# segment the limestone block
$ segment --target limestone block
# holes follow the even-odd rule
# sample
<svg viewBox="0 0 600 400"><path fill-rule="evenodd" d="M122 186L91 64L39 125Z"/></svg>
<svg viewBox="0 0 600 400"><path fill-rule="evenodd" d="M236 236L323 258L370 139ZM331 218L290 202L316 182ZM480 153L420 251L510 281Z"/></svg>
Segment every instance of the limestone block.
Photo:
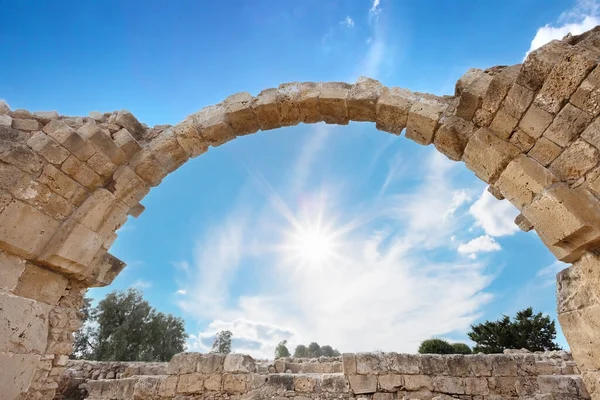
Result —
<svg viewBox="0 0 600 400"><path fill-rule="evenodd" d="M129 165L139 177L141 177L145 182L151 186L157 186L168 173L148 149L143 149L134 155L130 161Z"/></svg>
<svg viewBox="0 0 600 400"><path fill-rule="evenodd" d="M12 125L12 117L8 116L10 115L0 114L0 126L4 126L11 127Z"/></svg>
<svg viewBox="0 0 600 400"><path fill-rule="evenodd" d="M560 112L553 121L544 133L544 136L562 147L568 146L588 125L591 122L592 118L589 114L568 103Z"/></svg>
<svg viewBox="0 0 600 400"><path fill-rule="evenodd" d="M467 87L473 83L483 72L483 70L476 68L470 68L458 79L455 85L455 97L459 97L465 89Z"/></svg>
<svg viewBox="0 0 600 400"><path fill-rule="evenodd" d="M456 116L469 120L472 118L476 111L481 105L484 97L492 81L493 77L483 71L479 70L474 73L476 75L469 84L464 87L460 95L456 109Z"/></svg>
<svg viewBox="0 0 600 400"><path fill-rule="evenodd" d="M503 396L512 396L516 397L519 395L517 391L518 377L500 377L494 376L489 378L488 379L488 386L491 394L495 394Z"/></svg>
<svg viewBox="0 0 600 400"><path fill-rule="evenodd" d="M74 181L65 174L49 163L44 168L38 180L39 182L48 186L52 190L68 200L71 200L75 195L80 185Z"/></svg>
<svg viewBox="0 0 600 400"><path fill-rule="evenodd" d="M481 108L493 115L500 107L504 99L515 83L522 65L517 65L507 67L503 69L497 75L493 76L485 95L482 100Z"/></svg>
<svg viewBox="0 0 600 400"><path fill-rule="evenodd" d="M244 135L257 132L260 128L260 126L256 116L252 108L253 96L246 92L242 92L229 96L223 103L226 110L227 120L233 129L235 135Z"/></svg>
<svg viewBox="0 0 600 400"><path fill-rule="evenodd" d="M524 153L526 153L533 147L536 142L536 140L523 131L521 128L517 128L513 133L509 141L510 143L515 145L518 148Z"/></svg>
<svg viewBox="0 0 600 400"><path fill-rule="evenodd" d="M356 355L353 353L343 353L342 355L342 359L343 373L346 375L352 375L357 374L357 366Z"/></svg>
<svg viewBox="0 0 600 400"><path fill-rule="evenodd" d="M535 104L546 111L552 114L556 114L568 100L591 70L597 66L598 53L586 50L578 49L572 51L568 51L563 54L559 62L555 65L545 81L541 89L535 98Z"/></svg>
<svg viewBox="0 0 600 400"><path fill-rule="evenodd" d="M252 107L260 125L260 130L269 130L278 128L282 126L280 113L277 101L277 97L278 93L277 89L271 88L262 91L253 99Z"/></svg>
<svg viewBox="0 0 600 400"><path fill-rule="evenodd" d="M527 88L517 83L515 83L510 90L507 95L503 103L503 107L505 112L509 115L517 119L520 119L528 108L533 100L534 95L534 91Z"/></svg>
<svg viewBox="0 0 600 400"><path fill-rule="evenodd" d="M377 390L378 379L376 375L348 375L348 379L351 391L355 394L364 394L375 393Z"/></svg>
<svg viewBox="0 0 600 400"><path fill-rule="evenodd" d="M17 185L22 181L25 175L21 170L14 166L9 164L5 164L0 162L0 189L6 190L10 190ZM25 179L31 179L28 175Z"/></svg>
<svg viewBox="0 0 600 400"><path fill-rule="evenodd" d="M584 140L579 139L566 148L550 166L550 170L563 181L574 181L584 176L590 170L596 166L599 160L599 153L597 149L589 144Z"/></svg>
<svg viewBox="0 0 600 400"><path fill-rule="evenodd" d="M335 374L326 374L322 375L322 378L320 386L323 392L340 393L348 393L348 385L345 376L342 374Z"/></svg>
<svg viewBox="0 0 600 400"><path fill-rule="evenodd" d="M52 120L43 127L43 131L68 150L72 154L82 161L87 161L96 151L91 144L86 141L72 128L63 121L61 120Z"/></svg>
<svg viewBox="0 0 600 400"><path fill-rule="evenodd" d="M527 111L520 122L519 126L525 133L534 138L540 138L553 121L553 115L543 110L536 105L532 105Z"/></svg>
<svg viewBox="0 0 600 400"><path fill-rule="evenodd" d="M17 399L21 393L27 392L33 377L37 364L41 356L34 354L15 354L8 352L0 352L0 385L3 397L7 399Z"/></svg>
<svg viewBox="0 0 600 400"><path fill-rule="evenodd" d="M584 265L582 265L582 261L586 255L574 265L564 269L558 273L556 277L557 283L557 311L559 314L579 310L597 304L600 299L597 294L597 290L594 286L594 278L597 273L595 262L590 275L592 276L591 282L586 279L588 277L584 273Z"/></svg>
<svg viewBox="0 0 600 400"><path fill-rule="evenodd" d="M222 389L222 375L220 374L214 374L206 377L204 381L204 386L205 390L216 391L221 391Z"/></svg>
<svg viewBox="0 0 600 400"><path fill-rule="evenodd" d="M18 255L29 258L33 258L38 255L50 240L60 225L60 221L54 219L42 213L31 206L20 201L12 200L0 213L0 248Z"/></svg>
<svg viewBox="0 0 600 400"><path fill-rule="evenodd" d="M35 118L44 124L48 122L52 119L56 119L60 118L58 112L54 110L55 111L37 111L33 113L33 117Z"/></svg>
<svg viewBox="0 0 600 400"><path fill-rule="evenodd" d="M97 188L77 210L72 217L73 219L92 230L104 236L113 232L125 222L127 218L127 207L122 203L109 191L103 188Z"/></svg>
<svg viewBox="0 0 600 400"><path fill-rule="evenodd" d="M541 393L558 393L569 394L575 396L580 396L580 388L583 387L583 383L580 377L553 375L547 375L545 376L538 376L537 381Z"/></svg>
<svg viewBox="0 0 600 400"><path fill-rule="evenodd" d="M580 260L575 263L575 267L579 270L583 281L589 289L590 299L588 304L593 304L600 303L600 257L594 253L585 253Z"/></svg>
<svg viewBox="0 0 600 400"><path fill-rule="evenodd" d="M433 381L431 376L427 375L405 375L404 378L404 385L405 389L412 391L423 390L433 390Z"/></svg>
<svg viewBox="0 0 600 400"><path fill-rule="evenodd" d="M446 358L440 355L424 354L419 357L419 365L421 374L430 375L448 375L449 371Z"/></svg>
<svg viewBox="0 0 600 400"><path fill-rule="evenodd" d="M347 125L349 121L347 103L347 98L352 87L351 85L343 82L324 82L320 84L319 105L320 112L323 117L323 121L328 124Z"/></svg>
<svg viewBox="0 0 600 400"><path fill-rule="evenodd" d="M236 373L252 373L256 372L256 367L253 358L247 355L239 354L227 354L224 360L223 369L225 372Z"/></svg>
<svg viewBox="0 0 600 400"><path fill-rule="evenodd" d="M70 155L67 159L61 166L61 170L77 182L89 189L93 189L99 186L104 182L103 178L99 175L87 165L79 160L76 156Z"/></svg>
<svg viewBox="0 0 600 400"><path fill-rule="evenodd" d="M62 225L56 234L44 249L42 254L39 259L47 264L69 273L81 274L87 266L91 263L102 244L102 236L74 220L70 219Z"/></svg>
<svg viewBox="0 0 600 400"><path fill-rule="evenodd" d="M298 104L300 111L300 119L306 123L314 123L323 121L323 117L320 112L319 99L320 90L319 85L313 82L302 82L298 84ZM282 108L281 112L284 112Z"/></svg>
<svg viewBox="0 0 600 400"><path fill-rule="evenodd" d="M352 86L347 98L348 116L350 120L357 121L375 121L377 113L377 102L383 91L383 86L379 81L365 77L359 77L355 85Z"/></svg>
<svg viewBox="0 0 600 400"><path fill-rule="evenodd" d="M163 381L166 380L166 377L156 376L140 376L136 378L132 400L144 400L157 398Z"/></svg>
<svg viewBox="0 0 600 400"><path fill-rule="evenodd" d="M404 385L404 379L402 375L378 375L379 389L388 392L394 392L405 386Z"/></svg>
<svg viewBox="0 0 600 400"><path fill-rule="evenodd" d="M13 165L25 172L32 173L36 173L41 170L45 163L46 162L25 144L25 139L29 137L16 130L9 127L0 126L0 161L9 164Z"/></svg>
<svg viewBox="0 0 600 400"><path fill-rule="evenodd" d="M594 116L594 117L600 114L600 68L596 67L587 77L571 97L570 102L580 109Z"/></svg>
<svg viewBox="0 0 600 400"><path fill-rule="evenodd" d="M96 287L101 287L109 285L123 269L126 264L122 261L106 251L107 250L101 248L97 253L85 273L82 277L89 286Z"/></svg>
<svg viewBox="0 0 600 400"><path fill-rule="evenodd" d="M571 257L582 255L578 251L591 247L600 239L600 205L594 197L582 187L571 189L566 184L560 183L552 186L544 191L529 205L523 208L523 214L534 226L538 234L542 240L552 246L557 246L563 249L568 254L561 256L561 260L574 261Z"/></svg>
<svg viewBox="0 0 600 400"><path fill-rule="evenodd" d="M133 207L149 192L150 188L132 169L127 166L120 166L113 176L113 181L106 187L114 194L116 198L120 200L128 206Z"/></svg>
<svg viewBox="0 0 600 400"><path fill-rule="evenodd" d="M25 263L26 261L9 253L0 250L0 290L13 291L17 284L21 275L25 268Z"/></svg>
<svg viewBox="0 0 600 400"><path fill-rule="evenodd" d="M390 371L400 374L419 374L420 369L419 366L419 360L420 356L413 354L400 354L391 352L393 353L384 353L383 357L384 361L389 367Z"/></svg>
<svg viewBox="0 0 600 400"><path fill-rule="evenodd" d="M113 134L114 143L127 155L130 157L137 153L137 152L141 150L141 146L131 134L125 128L121 128Z"/></svg>
<svg viewBox="0 0 600 400"><path fill-rule="evenodd" d="M198 394L204 392L204 384L203 375L198 373L191 373L187 374L179 375L179 379L176 392L179 394Z"/></svg>
<svg viewBox="0 0 600 400"><path fill-rule="evenodd" d="M74 211L74 206L62 197L54 192L47 186L36 181L32 181L29 176L24 176L10 191L14 198L20 200L24 201L53 218L59 220L64 220Z"/></svg>
<svg viewBox="0 0 600 400"><path fill-rule="evenodd" d="M298 375L294 377L294 390L297 392L306 393L310 393L314 391L317 384L317 382L315 378L308 375Z"/></svg>
<svg viewBox="0 0 600 400"><path fill-rule="evenodd" d="M160 396L168 398L175 396L178 382L179 378L178 376L167 376L167 378L161 381L161 385L158 392Z"/></svg>
<svg viewBox="0 0 600 400"><path fill-rule="evenodd" d="M196 371L205 374L211 374L221 372L223 371L226 358L224 354L206 354L199 357L196 368ZM237 364L231 360L227 366L235 368L237 367L244 368L248 366L249 362L248 360L241 360L241 366L233 365L231 364ZM248 371L242 371L245 372L250 372ZM246 362L244 366L244 361Z"/></svg>
<svg viewBox="0 0 600 400"><path fill-rule="evenodd" d="M65 294L65 290L69 281L63 276L47 269L36 266L29 262L21 275L18 283L13 293L18 296L25 297L52 305L57 304L59 299Z"/></svg>
<svg viewBox="0 0 600 400"><path fill-rule="evenodd" d="M387 365L380 354L372 353L356 353L356 366L358 374L377 374L389 372L388 371Z"/></svg>
<svg viewBox="0 0 600 400"><path fill-rule="evenodd" d="M304 120L299 103L301 96L301 91L304 84L293 82L285 83L280 85L277 90L276 99L280 114L281 126L291 126L296 125ZM317 110L318 108L318 99L317 101Z"/></svg>
<svg viewBox="0 0 600 400"><path fill-rule="evenodd" d="M0 100L0 115L4 114L8 114L11 111L9 106L5 100L1 99Z"/></svg>
<svg viewBox="0 0 600 400"><path fill-rule="evenodd" d="M143 126L135 117L132 113L126 110L120 110L116 115L116 116L113 122L124 128L138 141L143 139L146 130Z"/></svg>
<svg viewBox="0 0 600 400"><path fill-rule="evenodd" d="M175 375L188 374L192 373L196 371L196 366L201 356L201 353L183 352L174 355L169 362L167 369L167 373L170 375Z"/></svg>
<svg viewBox="0 0 600 400"><path fill-rule="evenodd" d="M516 359L511 355L499 354L495 354L491 356L492 376L518 376L517 371L518 371Z"/></svg>
<svg viewBox="0 0 600 400"><path fill-rule="evenodd" d="M75 193L71 199L71 202L76 206L78 206L82 204L88 196L89 195L89 191L83 187L82 186L78 186L77 191L76 189Z"/></svg>
<svg viewBox="0 0 600 400"><path fill-rule="evenodd" d="M82 137L91 143L105 156L113 163L117 165L121 165L125 163L128 158L126 153L118 147L116 143L111 138L109 132L103 130L93 122L88 122L79 128L77 131Z"/></svg>
<svg viewBox="0 0 600 400"><path fill-rule="evenodd" d="M489 394L489 391L487 379L477 378L472 378L466 377L468 378L464 378L464 390L466 395L475 395L484 396Z"/></svg>
<svg viewBox="0 0 600 400"><path fill-rule="evenodd" d="M191 159L205 153L208 149L208 143L193 125L188 118L185 121L179 124L174 128L175 136L179 144L186 152Z"/></svg>
<svg viewBox="0 0 600 400"><path fill-rule="evenodd" d="M185 163L189 158L187 153L179 144L173 129L166 129L150 141L148 148L149 150L160 163L167 172L171 172L175 170Z"/></svg>
<svg viewBox="0 0 600 400"><path fill-rule="evenodd" d="M33 134L27 142L27 145L46 159L49 163L56 164L61 164L69 156L69 152L44 132L38 131Z"/></svg>
<svg viewBox="0 0 600 400"><path fill-rule="evenodd" d="M514 130L519 122L518 118L516 118L507 113L504 106L502 106L495 116L491 124L489 129L493 131L498 137L504 140L508 140Z"/></svg>
<svg viewBox="0 0 600 400"><path fill-rule="evenodd" d="M99 152L88 159L86 163L92 170L104 178L110 178L117 168L117 165L113 164L106 156Z"/></svg>
<svg viewBox="0 0 600 400"><path fill-rule="evenodd" d="M470 365L471 359L462 355L449 355L445 357L448 366L449 374L455 377L465 377L470 376L471 372Z"/></svg>
<svg viewBox="0 0 600 400"><path fill-rule="evenodd" d="M433 385L434 391L445 393L456 394L465 394L465 384L463 378L458 377L446 376L433 376Z"/></svg>
<svg viewBox="0 0 600 400"><path fill-rule="evenodd" d="M443 121L435 135L434 143L435 148L452 160L457 161L461 159L469 139L475 131L475 127L473 123L456 116L452 116L443 120Z"/></svg>
<svg viewBox="0 0 600 400"><path fill-rule="evenodd" d="M244 374L223 374L223 390L227 393L231 394L240 393L245 393L248 379L248 375Z"/></svg>
<svg viewBox="0 0 600 400"><path fill-rule="evenodd" d="M573 356L581 372L588 371L600 370L600 359L597 333L600 329L600 304L596 304L591 306L573 311L559 314L558 316L561 327L570 345Z"/></svg>
<svg viewBox="0 0 600 400"><path fill-rule="evenodd" d="M520 153L519 149L515 146L502 140L494 135L486 128L480 128L470 139L465 149L463 156L466 166L474 172L479 177L487 183L494 183L511 160Z"/></svg>
<svg viewBox="0 0 600 400"><path fill-rule="evenodd" d="M406 133L406 137L420 144L425 145L431 144L441 116L446 109L448 105L436 99L432 97L422 97L417 101L414 102L410 109L407 121Z"/></svg>
<svg viewBox="0 0 600 400"><path fill-rule="evenodd" d="M520 210L525 206L531 203L536 195L540 193L547 187L558 180L556 176L545 168L539 163L523 154L519 154L516 158L511 161L495 183L498 188L504 197L508 199L512 204Z"/></svg>
<svg viewBox="0 0 600 400"><path fill-rule="evenodd" d="M106 122L107 118L103 113L96 111L92 111L88 113L88 116L96 121L101 122Z"/></svg>
<svg viewBox="0 0 600 400"><path fill-rule="evenodd" d="M12 127L19 130L24 131L36 131L40 129L39 122L35 119L26 119L14 118L12 121Z"/></svg>
<svg viewBox="0 0 600 400"><path fill-rule="evenodd" d="M145 210L145 206L140 203L137 204L137 205L129 209L128 214L134 217L134 218L138 218Z"/></svg>
<svg viewBox="0 0 600 400"><path fill-rule="evenodd" d="M192 121L192 124L202 136L206 142L214 147L221 145L235 138L235 133L227 121L227 116L225 107L221 104L206 107L190 117Z"/></svg>
<svg viewBox="0 0 600 400"><path fill-rule="evenodd" d="M292 374L269 374L267 385L270 387L277 389L290 390L288 391L294 390L294 382Z"/></svg>
<svg viewBox="0 0 600 400"><path fill-rule="evenodd" d="M373 400L393 400L396 398L394 394L392 393L376 393L374 394L373 395Z"/></svg>
<svg viewBox="0 0 600 400"><path fill-rule="evenodd" d="M584 371L582 374L582 379L584 383L586 391L591 394L597 396L597 393L600 393L600 371ZM585 392L581 394L585 396ZM592 397L593 400L597 400L595 399Z"/></svg>
<svg viewBox="0 0 600 400"><path fill-rule="evenodd" d="M592 123L588 125L581 135L581 137L598 149L600 150L600 119L596 118Z"/></svg>
<svg viewBox="0 0 600 400"><path fill-rule="evenodd" d="M9 294L4 294L0 293L0 309L2 309L0 316L0 352L25 353L34 353L39 354L45 351L48 337L48 314L50 310L50 306L37 301Z"/></svg>
<svg viewBox="0 0 600 400"><path fill-rule="evenodd" d="M547 166L555 160L561 153L563 149L559 146L553 142L544 137L543 137L538 140L534 146L528 153L529 157L530 157L537 161L541 164Z"/></svg>
<svg viewBox="0 0 600 400"><path fill-rule="evenodd" d="M376 128L379 130L400 135L407 125L408 117L411 107L418 97L408 90L395 87L384 88L376 104Z"/></svg>
<svg viewBox="0 0 600 400"><path fill-rule="evenodd" d="M521 214L518 214L514 221L517 226L524 232L528 232L533 229L533 225Z"/></svg>
<svg viewBox="0 0 600 400"><path fill-rule="evenodd" d="M521 68L516 82L534 91L536 91L541 88L546 78L554 66L561 58L562 54L570 48L565 42L554 40L543 46L529 53Z"/></svg>

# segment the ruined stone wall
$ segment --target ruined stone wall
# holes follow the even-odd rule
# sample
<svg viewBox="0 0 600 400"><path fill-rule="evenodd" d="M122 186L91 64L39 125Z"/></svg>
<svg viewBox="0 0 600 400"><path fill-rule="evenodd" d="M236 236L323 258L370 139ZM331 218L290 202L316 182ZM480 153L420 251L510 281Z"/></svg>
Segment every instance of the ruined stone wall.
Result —
<svg viewBox="0 0 600 400"><path fill-rule="evenodd" d="M521 211L515 222L524 230L534 230L557 259L574 264L558 276L558 307L560 323L589 391L600 400L600 220L600 27L580 35L554 41L530 53L523 64L470 70L457 82L454 96L440 97L387 86L373 79L361 78L354 84L335 82L294 82L267 89L254 96L248 93L236 93L218 104L204 108L176 126L145 127L128 111L105 113L92 112L88 117L67 117L54 112L12 110L0 100L0 386L6 399L51 399L71 348L72 333L80 324L77 311L87 287L108 285L125 265L108 251L129 215L136 217L145 209L139 202L164 178L189 160L242 135L304 123L347 124L351 121L373 122L378 130L404 136L422 145L432 145L451 160L461 161L480 178L497 198L506 198Z"/></svg>
<svg viewBox="0 0 600 400"><path fill-rule="evenodd" d="M343 373L260 373L253 359L248 356L236 354L229 355L189 353L178 354L170 361L166 376L134 376L118 380L98 380L88 382L89 400L162 399L296 399L372 399L376 400L454 398L474 400L495 399L590 399L571 355L565 352L493 355L418 355L387 353L343 354Z"/></svg>

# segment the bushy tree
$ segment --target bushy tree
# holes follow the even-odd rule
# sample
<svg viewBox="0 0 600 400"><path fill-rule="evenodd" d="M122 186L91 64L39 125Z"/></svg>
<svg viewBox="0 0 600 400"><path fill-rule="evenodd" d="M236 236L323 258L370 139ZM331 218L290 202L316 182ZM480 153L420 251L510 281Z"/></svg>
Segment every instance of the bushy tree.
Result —
<svg viewBox="0 0 600 400"><path fill-rule="evenodd" d="M216 334L213 344L211 352L212 353L229 354L231 351L232 333L226 329L225 331L221 331Z"/></svg>
<svg viewBox="0 0 600 400"><path fill-rule="evenodd" d="M313 358L317 358L321 356L321 349L319 344L315 342L311 342L308 347L308 357Z"/></svg>
<svg viewBox="0 0 600 400"><path fill-rule="evenodd" d="M115 291L108 294L96 307L91 307L90 299L85 299L81 312L83 316L84 324L80 330L75 334L75 340L73 358L81 358L104 361L169 361L173 355L184 350L187 336L182 319L158 312L144 299L141 292L135 289L130 289L126 291Z"/></svg>
<svg viewBox="0 0 600 400"><path fill-rule="evenodd" d="M299 358L304 358L308 357L308 350L306 346L301 344L299 345L297 345L294 352L294 357Z"/></svg>
<svg viewBox="0 0 600 400"><path fill-rule="evenodd" d="M275 350L275 358L289 357L290 353L286 345L287 344L287 340L282 340L284 341L279 342Z"/></svg>
<svg viewBox="0 0 600 400"><path fill-rule="evenodd" d="M551 320L549 316L545 316L541 313L534 314L533 310L530 306L529 308L519 311L512 321L506 314L500 319L496 321L489 321L476 325L471 325L471 332L468 333L469 338L477 344L473 349L474 352L493 353L501 353L506 349L519 349L523 348L532 351L538 351L559 350L560 348L555 341L556 333L555 321Z"/></svg>
<svg viewBox="0 0 600 400"><path fill-rule="evenodd" d="M471 354L472 352L471 348L466 344L464 343L453 343L451 344L454 350L453 354Z"/></svg>
<svg viewBox="0 0 600 400"><path fill-rule="evenodd" d="M323 345L325 346L321 346L321 355L327 357L335 357L340 356L340 352L338 350L334 349L329 345Z"/></svg>
<svg viewBox="0 0 600 400"><path fill-rule="evenodd" d="M427 339L422 342L418 350L419 354L454 354L454 347L450 343L445 340L441 339Z"/></svg>

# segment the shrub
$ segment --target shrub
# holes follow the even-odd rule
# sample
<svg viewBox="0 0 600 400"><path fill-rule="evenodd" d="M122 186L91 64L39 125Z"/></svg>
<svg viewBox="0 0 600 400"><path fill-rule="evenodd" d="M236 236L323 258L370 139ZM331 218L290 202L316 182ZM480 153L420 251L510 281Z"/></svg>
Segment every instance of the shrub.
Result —
<svg viewBox="0 0 600 400"><path fill-rule="evenodd" d="M427 339L422 342L418 350L419 354L454 354L455 350L451 344L445 340L439 339Z"/></svg>

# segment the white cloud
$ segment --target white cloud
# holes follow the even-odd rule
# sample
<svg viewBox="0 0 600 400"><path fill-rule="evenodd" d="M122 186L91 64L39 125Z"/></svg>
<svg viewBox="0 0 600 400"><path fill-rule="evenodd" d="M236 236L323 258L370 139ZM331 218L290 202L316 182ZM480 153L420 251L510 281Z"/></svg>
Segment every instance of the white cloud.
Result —
<svg viewBox="0 0 600 400"><path fill-rule="evenodd" d="M139 279L141 280L137 280L129 287L133 288L142 289L147 289L152 287L152 282L147 281L143 280Z"/></svg>
<svg viewBox="0 0 600 400"><path fill-rule="evenodd" d="M175 292L178 295L186 295L187 293L187 291L183 289L180 289Z"/></svg>
<svg viewBox="0 0 600 400"><path fill-rule="evenodd" d="M353 28L355 23L354 24L354 20L349 16L345 16L347 17L340 23L343 25L347 27L348 28Z"/></svg>
<svg viewBox="0 0 600 400"><path fill-rule="evenodd" d="M369 11L370 15L371 16L375 17L379 15L381 11L380 4L380 0L374 0L371 7Z"/></svg>
<svg viewBox="0 0 600 400"><path fill-rule="evenodd" d="M557 261L541 269L536 273L537 283L543 286L547 286L554 285L556 281L556 275L561 271L569 266L569 264L564 263L560 261Z"/></svg>
<svg viewBox="0 0 600 400"><path fill-rule="evenodd" d="M493 238L487 235L482 236L478 237L471 240L469 242L460 244L457 249L458 253L465 254L474 257L479 253L489 252L493 252L501 250L500 244Z"/></svg>
<svg viewBox="0 0 600 400"><path fill-rule="evenodd" d="M553 40L560 40L569 33L576 35L580 34L600 24L600 17L599 13L600 7L597 1L593 0L580 0L573 9L567 11L561 14L556 24L548 24L538 29L525 56L534 50Z"/></svg>
<svg viewBox="0 0 600 400"><path fill-rule="evenodd" d="M514 223L514 219L520 213L508 200L499 200L494 197L485 189L482 194L476 202L471 206L469 211L476 221L476 225L482 228L487 235L496 237L501 236L511 235L519 231L518 227Z"/></svg>

